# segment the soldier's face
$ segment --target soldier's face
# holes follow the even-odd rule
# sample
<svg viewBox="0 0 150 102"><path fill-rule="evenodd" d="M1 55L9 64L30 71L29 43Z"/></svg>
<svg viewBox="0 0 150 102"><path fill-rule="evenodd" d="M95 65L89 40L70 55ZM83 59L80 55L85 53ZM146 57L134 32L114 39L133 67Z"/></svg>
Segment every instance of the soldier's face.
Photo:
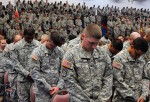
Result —
<svg viewBox="0 0 150 102"><path fill-rule="evenodd" d="M31 43L33 40L35 36L35 34L31 35L25 35L24 38L26 42Z"/></svg>
<svg viewBox="0 0 150 102"><path fill-rule="evenodd" d="M150 35L147 36L147 41L150 42Z"/></svg>
<svg viewBox="0 0 150 102"><path fill-rule="evenodd" d="M7 44L6 41L7 40L1 40L0 42L0 46L3 50Z"/></svg>
<svg viewBox="0 0 150 102"><path fill-rule="evenodd" d="M94 38L92 37L88 37L83 34L84 35L81 35L82 40L83 38L82 43L82 48L83 48L88 51L93 51L95 49L99 42L99 39Z"/></svg>
<svg viewBox="0 0 150 102"><path fill-rule="evenodd" d="M54 49L56 46L53 42L52 40L47 40L46 45L47 48L50 49Z"/></svg>
<svg viewBox="0 0 150 102"><path fill-rule="evenodd" d="M142 54L145 54L143 52L134 48L134 55L137 60Z"/></svg>

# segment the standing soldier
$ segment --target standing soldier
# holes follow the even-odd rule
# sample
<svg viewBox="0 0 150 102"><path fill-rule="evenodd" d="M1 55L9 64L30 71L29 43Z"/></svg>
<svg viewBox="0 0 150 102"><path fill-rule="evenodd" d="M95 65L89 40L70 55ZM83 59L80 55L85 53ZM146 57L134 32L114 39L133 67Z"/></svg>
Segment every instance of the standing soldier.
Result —
<svg viewBox="0 0 150 102"><path fill-rule="evenodd" d="M89 24L84 30L82 35L81 33L82 43L75 46L67 51L65 54L61 66L62 64L62 76L65 82L65 84L70 96L69 97L69 101L72 102L105 102L111 97L112 93L112 75L111 60L109 56L99 47L97 45L99 42L100 37L101 39L102 34L101 30L99 26L95 24Z"/></svg>
<svg viewBox="0 0 150 102"><path fill-rule="evenodd" d="M32 50L40 45L40 43L38 41L34 40L35 32L33 28L29 27L24 30L24 34L23 37L25 37L14 45L14 48L11 53L13 53L10 56L10 60L14 62L15 63L14 68L17 73L18 73L17 80L17 90L18 98L18 102L29 102L30 90L31 83L33 82L33 81L30 75L29 63L29 59L32 51L34 51Z"/></svg>
<svg viewBox="0 0 150 102"><path fill-rule="evenodd" d="M32 54L31 55L32 59L31 60L31 64L30 69L31 67L32 78L34 79L36 92L35 93L36 98L36 102L50 102L50 98L52 98L52 94L53 95L57 92L64 87L64 81L61 79L60 74L60 66L63 55L63 49L62 51L60 47L57 46L60 46L64 43L61 41L64 41L62 35L55 31L52 31L50 35L49 33L49 37L44 46L44 44L43 44L37 48L33 50Z"/></svg>
<svg viewBox="0 0 150 102"><path fill-rule="evenodd" d="M113 61L112 67L113 66L114 77L112 78L114 78L113 82L114 80L115 94L114 92L113 102L143 102L145 101L148 94L149 88L148 83L149 85L149 81L147 76L145 76L145 70L144 65L145 67L145 62L142 56L141 58L141 55L145 53L148 49L148 44L144 38L138 37L140 38L136 38L131 45L127 49L123 50L116 55Z"/></svg>

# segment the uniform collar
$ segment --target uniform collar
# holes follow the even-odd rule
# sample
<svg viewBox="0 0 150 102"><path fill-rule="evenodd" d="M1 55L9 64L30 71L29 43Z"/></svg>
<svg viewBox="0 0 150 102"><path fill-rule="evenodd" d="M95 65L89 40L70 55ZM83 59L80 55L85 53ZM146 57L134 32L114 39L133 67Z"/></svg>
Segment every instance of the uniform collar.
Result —
<svg viewBox="0 0 150 102"><path fill-rule="evenodd" d="M80 51L80 57L84 59L91 59L93 56L94 59L99 58L99 54L97 50L97 49L96 47L93 51L93 54L92 54L84 49L82 48L81 43L79 47Z"/></svg>
<svg viewBox="0 0 150 102"><path fill-rule="evenodd" d="M125 49L125 53L128 57L127 58L129 62L136 62L134 61L138 62L142 61L142 57L141 55L138 59L134 60L136 59L132 58L130 54L127 50L128 49Z"/></svg>

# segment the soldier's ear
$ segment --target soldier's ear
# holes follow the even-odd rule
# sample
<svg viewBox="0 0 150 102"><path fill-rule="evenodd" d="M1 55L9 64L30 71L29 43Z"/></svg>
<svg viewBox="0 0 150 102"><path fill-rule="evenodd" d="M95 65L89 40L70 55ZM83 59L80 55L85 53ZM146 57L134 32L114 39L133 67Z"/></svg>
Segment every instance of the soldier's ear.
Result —
<svg viewBox="0 0 150 102"><path fill-rule="evenodd" d="M82 41L83 40L85 36L86 35L82 33L81 36Z"/></svg>

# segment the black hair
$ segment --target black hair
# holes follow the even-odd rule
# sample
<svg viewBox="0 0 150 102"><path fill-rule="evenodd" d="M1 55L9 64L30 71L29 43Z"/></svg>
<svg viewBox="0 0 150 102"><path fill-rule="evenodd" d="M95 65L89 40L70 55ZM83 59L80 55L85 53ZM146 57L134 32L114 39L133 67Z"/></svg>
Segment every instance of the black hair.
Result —
<svg viewBox="0 0 150 102"><path fill-rule="evenodd" d="M33 35L35 34L35 32L34 28L30 27L26 28L24 30L24 35L30 35L28 36Z"/></svg>
<svg viewBox="0 0 150 102"><path fill-rule="evenodd" d="M111 43L114 49L119 50L117 51L121 51L123 47L123 43L122 40L118 39L114 39Z"/></svg>
<svg viewBox="0 0 150 102"><path fill-rule="evenodd" d="M63 36L56 31L52 31L49 37L53 42L56 46L61 46L65 41L64 36Z"/></svg>
<svg viewBox="0 0 150 102"><path fill-rule="evenodd" d="M135 49L140 50L145 53L146 51L147 53L148 48L148 44L146 40L143 38L139 37L133 40L133 45Z"/></svg>

